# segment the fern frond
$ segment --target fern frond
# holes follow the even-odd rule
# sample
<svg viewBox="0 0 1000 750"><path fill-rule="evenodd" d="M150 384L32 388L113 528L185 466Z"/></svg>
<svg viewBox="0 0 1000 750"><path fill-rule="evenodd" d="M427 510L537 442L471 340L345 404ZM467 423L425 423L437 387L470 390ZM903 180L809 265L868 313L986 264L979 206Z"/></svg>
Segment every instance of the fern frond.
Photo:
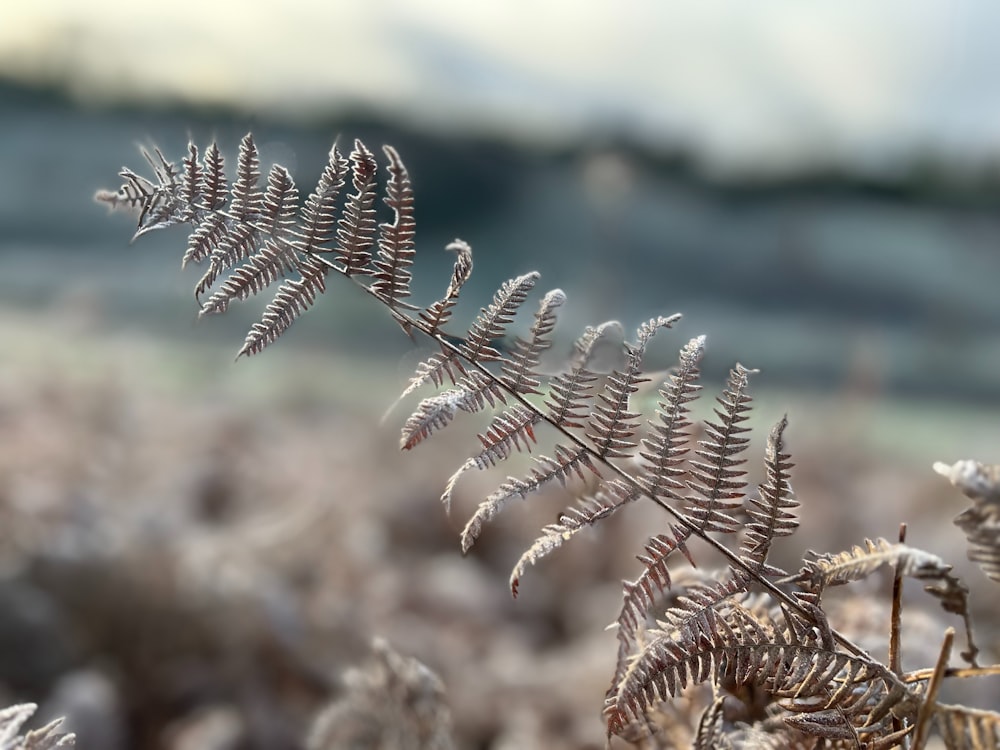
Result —
<svg viewBox="0 0 1000 750"><path fill-rule="evenodd" d="M201 193L204 183L204 178L202 165L199 161L199 149L194 143L188 143L188 155L183 158L182 165L181 181L178 190L178 200L180 205L179 220L184 223L188 223L194 220L201 212L203 203Z"/></svg>
<svg viewBox="0 0 1000 750"><path fill-rule="evenodd" d="M965 533L969 543L968 558L979 565L985 574L992 580L1000 582L1000 465L987 465L963 459L950 466L939 462L934 464L934 470L945 477L966 496L973 500L973 505L958 515L953 522Z"/></svg>
<svg viewBox="0 0 1000 750"><path fill-rule="evenodd" d="M599 376L589 368L597 345L612 335L621 335L621 324L616 321L608 321L596 327L587 327L584 333L574 344L574 357L569 371L555 376L550 383L550 392L544 403L548 409L547 418L558 428L566 429L583 427L581 421L586 415L580 411L585 409L587 401L592 397L591 389Z"/></svg>
<svg viewBox="0 0 1000 750"><path fill-rule="evenodd" d="M370 288L391 310L416 308L403 301L410 296L411 267L415 253L414 242L415 226L413 204L413 193L409 175L398 154L392 147L386 145L383 149L389 160L389 178L386 188L385 202L394 212L394 222L384 223L379 226L378 253L373 262L373 281Z"/></svg>
<svg viewBox="0 0 1000 750"><path fill-rule="evenodd" d="M798 574L788 579L802 585L807 591L820 594L829 586L842 585L867 578L884 565L894 565L901 575L921 579L938 578L950 572L952 566L947 564L939 557L928 552L900 543L891 543L882 538L864 540L864 546L855 545L852 549L836 554L820 555L811 551L806 553L808 558Z"/></svg>
<svg viewBox="0 0 1000 750"><path fill-rule="evenodd" d="M800 642L789 638L789 632L779 632L734 601L719 610L713 603L725 590L731 590L731 584L723 584L718 591L706 591L671 617L634 658L616 689L610 692L604 709L610 735L632 720L638 720L652 703L676 697L689 684L729 680L738 685L758 685L774 694L784 709L799 716L797 729L816 732L822 736L834 726L863 738L884 731L891 718L890 711L917 704L897 676L870 658L836 651L812 642Z"/></svg>
<svg viewBox="0 0 1000 750"><path fill-rule="evenodd" d="M257 230L269 236L284 239L289 237L297 222L296 216L299 196L298 190L289 172L282 165L274 165L269 171L261 206L261 215L257 222Z"/></svg>
<svg viewBox="0 0 1000 750"><path fill-rule="evenodd" d="M483 447L479 453L468 459L447 481L441 500L447 512L450 512L451 501L455 486L462 475L473 469L484 469L492 467L505 460L515 451L521 451L522 447L530 452L532 442L536 441L534 428L542 418L538 413L519 404L515 404L494 417L485 433L480 433L478 437Z"/></svg>
<svg viewBox="0 0 1000 750"><path fill-rule="evenodd" d="M195 228L189 237L187 248L182 259L182 270L189 262L199 263L208 258L221 242L229 227L229 220L222 210L228 202L229 188L224 169L224 160L216 143L214 141L205 152L201 169L201 183L198 190L199 199L197 208L191 217L191 221Z"/></svg>
<svg viewBox="0 0 1000 750"><path fill-rule="evenodd" d="M462 356L471 362L484 362L500 360L502 354L490 343L494 340L502 338L517 312L541 275L537 272L530 272L521 276L506 281L495 294L490 305L482 310L473 323L464 341L460 346Z"/></svg>
<svg viewBox="0 0 1000 750"><path fill-rule="evenodd" d="M199 188L200 201L199 206L202 212L209 212L221 210L228 202L229 187L227 178L225 174L224 159L216 142L213 141L206 150L204 154L201 171L202 182Z"/></svg>
<svg viewBox="0 0 1000 750"><path fill-rule="evenodd" d="M151 181L124 167L118 174L125 181L117 191L99 190L94 194L94 201L107 204L110 210L122 209L131 211L140 212L140 228L143 216L141 212L152 198L153 192L155 187Z"/></svg>
<svg viewBox="0 0 1000 750"><path fill-rule="evenodd" d="M403 426L400 447L405 450L411 449L436 430L442 429L451 422L467 395L463 390L457 388L448 390L422 400Z"/></svg>
<svg viewBox="0 0 1000 750"><path fill-rule="evenodd" d="M200 301L201 295L211 289L219 278L228 270L240 262L250 257L258 245L260 233L249 220L232 223L220 238L218 243L213 249L210 257L209 266L197 283L195 289L195 298Z"/></svg>
<svg viewBox="0 0 1000 750"><path fill-rule="evenodd" d="M793 466L789 454L784 452L783 434L787 426L787 417L783 417L774 427L769 434L766 451L766 480L759 488L759 497L751 497L749 512L751 520L747 526L743 549L743 559L762 575L775 576L782 575L783 571L765 564L771 544L776 537L789 536L798 528L798 519L792 510L799 506L793 494L790 482L790 470Z"/></svg>
<svg viewBox="0 0 1000 750"><path fill-rule="evenodd" d="M615 677L607 693L604 713L610 734L616 733L631 720L640 720L647 707L657 701L674 697L691 682L702 683L721 671L717 649L726 647L725 634L731 630L719 627L723 616L717 609L718 605L745 585L745 579L730 578L713 586L692 586L667 613L668 619L660 628L649 632L650 638Z"/></svg>
<svg viewBox="0 0 1000 750"><path fill-rule="evenodd" d="M1000 745L1000 713L993 711L976 709L962 705L937 704L935 708L934 719L948 750L996 750Z"/></svg>
<svg viewBox="0 0 1000 750"><path fill-rule="evenodd" d="M471 275L473 268L472 249L466 242L457 239L445 246L446 251L454 252L456 256L450 281L444 297L431 305L427 309L420 312L420 317L428 326L428 334L433 335L439 331L451 317L452 309L457 302L462 288Z"/></svg>
<svg viewBox="0 0 1000 750"><path fill-rule="evenodd" d="M599 394L589 417L586 435L594 443L596 455L602 459L630 457L637 443L629 438L634 435L641 413L628 411L630 396L638 390L638 384L649 381L641 375L642 360L647 346L657 330L671 327L680 318L680 314L669 317L659 317L642 324L638 330L636 343L624 343L626 358L625 371L614 371L608 376L604 392Z"/></svg>
<svg viewBox="0 0 1000 750"><path fill-rule="evenodd" d="M289 247L269 239L257 253L249 258L245 264L235 269L212 295L203 304L198 316L225 312L233 299L244 300L258 293L275 282L279 278L285 276L293 260Z"/></svg>
<svg viewBox="0 0 1000 750"><path fill-rule="evenodd" d="M156 183L126 168L122 169L118 175L125 181L116 192L101 190L94 194L94 199L107 204L112 210L125 209L138 212L137 228L133 236L132 242L151 231L194 220L198 211L198 199L200 176L196 147L189 145L189 155L184 160L183 169L179 171L174 162L168 160L157 147L151 153L144 148L140 151L154 172Z"/></svg>
<svg viewBox="0 0 1000 750"><path fill-rule="evenodd" d="M360 140L355 140L353 149L349 157L352 164L352 182L355 192L349 196L341 216L338 221L336 254L342 265L342 269L346 276L361 275L371 275L370 263L375 242L376 226L375 210L377 163L374 156Z"/></svg>
<svg viewBox="0 0 1000 750"><path fill-rule="evenodd" d="M325 291L325 283L328 267L314 259L304 265L299 279L286 279L279 287L272 301L268 304L260 321L252 326L237 357L256 354L272 343L309 307L314 304L318 295Z"/></svg>
<svg viewBox="0 0 1000 750"><path fill-rule="evenodd" d="M263 195L259 187L260 175L260 160L258 150L251 133L247 133L241 141L238 152L236 179L232 186L229 212L235 221L253 221L260 212L263 200Z"/></svg>
<svg viewBox="0 0 1000 750"><path fill-rule="evenodd" d="M237 161L237 177L231 188L231 198L224 229L214 220L206 219L204 232L196 231L191 240L197 244L188 248L185 259L202 257L211 243L211 251L209 267L195 286L195 298L200 301L201 296L213 287L217 280L232 267L251 256L257 249L262 231L259 224L264 208L264 194L259 187L260 177L260 163L259 154L251 133L247 133L241 141Z"/></svg>
<svg viewBox="0 0 1000 750"><path fill-rule="evenodd" d="M685 487L678 478L685 472L681 467L687 452L687 444L690 438L689 403L695 399L701 388L697 383L700 362L705 349L705 336L700 336L690 340L680 353L677 370L668 378L659 392L662 399L659 403L657 413L660 422L651 421L652 437L643 438L640 456L646 461L638 478L645 490L653 496L677 497L677 492Z"/></svg>
<svg viewBox="0 0 1000 750"><path fill-rule="evenodd" d="M954 523L965 533L969 544L967 555L969 560L976 563L987 577L996 582L1000 582L1000 510L985 504L979 504L966 509L954 519Z"/></svg>
<svg viewBox="0 0 1000 750"><path fill-rule="evenodd" d="M503 360L501 383L513 393L530 394L538 394L542 378L535 370L539 366L541 354L552 345L551 334L556 324L558 308L566 302L566 295L561 289L555 289L547 293L541 301L528 340L516 339L513 350L509 357Z"/></svg>
<svg viewBox="0 0 1000 750"><path fill-rule="evenodd" d="M512 595L516 598L520 581L529 565L534 565L542 559L556 550L583 529L607 518L622 507L638 499L639 495L637 490L621 482L611 481L606 483L593 495L581 497L576 505L562 512L556 523L544 526L541 533L522 555L516 564L510 576L509 583Z"/></svg>
<svg viewBox="0 0 1000 750"><path fill-rule="evenodd" d="M224 213L220 210L206 213L188 238L188 244L182 260L182 269L186 267L188 263L200 263L211 256L222 242L229 230L230 223Z"/></svg>
<svg viewBox="0 0 1000 750"><path fill-rule="evenodd" d="M700 448L695 452L702 460L691 460L690 465L690 478L686 485L695 492L685 497L685 511L702 532L735 532L739 526L732 514L741 506L745 488L744 452L750 439L742 436L750 430L740 425L748 419L750 397L747 392L750 375L756 372L738 364L731 371L725 392L717 400L721 408L713 409L719 422L705 421L706 440L699 441Z"/></svg>
<svg viewBox="0 0 1000 750"><path fill-rule="evenodd" d="M474 369L465 377L460 380L455 388L425 399L421 402L403 427L400 445L403 450L409 450L427 437L434 430L441 429L449 424L459 409L468 412L481 411L487 404L492 407L498 403L506 403L507 395L494 378Z"/></svg>
<svg viewBox="0 0 1000 750"><path fill-rule="evenodd" d="M157 180L149 200L143 205L139 218L139 225L132 239L134 241L148 232L172 226L187 220L193 212L193 206L182 203L180 193L182 186L181 174L177 169L176 164L166 158L158 148L153 148L153 154L143 148L142 154L153 170Z"/></svg>
<svg viewBox="0 0 1000 750"><path fill-rule="evenodd" d="M245 264L236 268L221 286L202 306L199 315L225 312L232 299L245 300L297 268L299 264L294 247L288 241L296 221L298 191L289 173L278 164L269 171L267 188L262 201L262 213L252 232L240 231L231 236L246 237L245 243L238 248L233 248L234 254L217 261L215 256L204 284L206 289L214 282L217 269L237 260L250 244L262 237L266 238L262 247L248 257Z"/></svg>
<svg viewBox="0 0 1000 750"><path fill-rule="evenodd" d="M529 451L531 443L535 441L534 428L541 419L537 413L519 404L515 404L510 409L500 413L494 418L484 434L477 435L483 448L472 460L478 468L484 469L493 466L510 456L514 449L520 451L522 446Z"/></svg>
<svg viewBox="0 0 1000 750"><path fill-rule="evenodd" d="M668 565L671 557L675 551L680 550L692 567L696 565L685 543L690 537L690 532L683 528L670 525L666 534L658 534L650 538L637 558L645 567L636 581L623 581L623 604L616 621L620 638L631 642L636 631L652 606L656 596L671 587L671 577Z"/></svg>
<svg viewBox="0 0 1000 750"><path fill-rule="evenodd" d="M693 750L725 750L732 747L728 737L723 730L724 709L725 701L724 696L719 696L704 710L698 722L697 731L692 744Z"/></svg>
<svg viewBox="0 0 1000 750"><path fill-rule="evenodd" d="M935 462L933 468L939 474L946 477L957 488L965 495L974 501L986 503L1000 505L1000 465L988 465L969 460L961 460L950 466L941 462Z"/></svg>
<svg viewBox="0 0 1000 750"><path fill-rule="evenodd" d="M541 489L545 485L557 479L564 487L569 478L575 475L582 480L586 476L583 470L587 469L600 479L600 474L593 462L591 452L584 447L576 446L569 448L557 444L554 449L554 457L541 456L535 459L536 466L527 478L510 478L481 503L466 525L461 535L461 544L463 552L467 552L475 542L481 532L483 525L497 515L507 501L518 495L523 499Z"/></svg>
<svg viewBox="0 0 1000 750"><path fill-rule="evenodd" d="M414 374L407 386L386 413L387 415L403 400L429 381L439 388L443 383L446 376L453 385L458 385L460 379L467 376L468 372L456 354L449 349L431 356L418 364Z"/></svg>
<svg viewBox="0 0 1000 750"><path fill-rule="evenodd" d="M341 154L335 142L329 153L327 163L314 190L309 195L302 209L302 228L295 230L296 246L302 253L326 253L332 250L322 247L332 239L336 224L337 206L349 169L349 161Z"/></svg>

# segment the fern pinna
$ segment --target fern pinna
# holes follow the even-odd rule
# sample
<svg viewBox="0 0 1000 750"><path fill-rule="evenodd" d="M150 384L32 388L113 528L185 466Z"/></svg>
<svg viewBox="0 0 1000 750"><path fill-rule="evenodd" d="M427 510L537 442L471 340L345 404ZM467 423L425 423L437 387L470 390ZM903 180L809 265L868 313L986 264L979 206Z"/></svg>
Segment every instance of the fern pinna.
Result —
<svg viewBox="0 0 1000 750"><path fill-rule="evenodd" d="M681 346L677 365L660 385L658 404L645 419L635 395L647 378L642 361L653 337L674 326L680 315L653 318L627 339L617 321L586 328L561 372L546 376L539 368L567 296L558 288L542 295L527 334L502 349L498 345L536 288L540 274L530 272L504 282L464 335L445 332L473 266L470 245L458 239L446 248L457 256L443 297L424 308L410 302L415 223L411 178L395 149L384 147L388 165L383 200L390 214L379 221L377 158L358 140L347 157L334 145L316 188L302 203L288 170L275 164L261 187L260 158L249 133L240 144L234 180L229 184L220 150L214 142L202 154L193 143L179 166L157 150L145 153L152 179L124 168L120 190L98 192L96 200L138 212L137 236L177 224L189 225L189 240L182 261L206 267L194 290L202 315L222 313L232 304L277 287L259 322L253 325L237 355L255 355L273 342L325 292L330 274L344 276L381 303L409 336L418 331L436 343L439 351L418 366L403 398L428 385L438 390L420 401L402 428L401 448L411 450L464 412L492 411L476 450L447 481L441 499L446 508L466 472L494 468L518 452L532 451L544 431L555 439L547 454L533 454L534 467L524 476L511 476L479 504L461 534L462 550L469 551L489 521L513 498L526 498L554 482L573 488L574 502L523 552L510 577L514 596L527 570L575 536L636 501L652 502L664 510L664 526L641 546L637 579L624 582L622 606L616 619L618 658L603 710L608 732L659 746L665 705L684 694L692 707L699 705L691 686L702 686L703 714L692 722L690 740L695 747L892 747L921 741L936 720L948 747L996 747L978 740L1000 727L1000 715L936 705L933 698L942 670L905 674L867 653L831 625L821 603L825 588L867 577L884 563L893 564L897 575L921 578L946 609L969 619L964 587L938 557L880 539L836 556L814 555L793 575L768 560L773 541L794 533L798 524L783 417L766 438L764 482L754 490L746 486L752 370L736 364L711 416L696 429L689 409L700 393L699 368L707 340L701 335ZM696 545L709 546L728 563L714 575L694 568ZM596 350L610 342L621 350L621 365L605 374L594 363ZM969 627L967 660L977 665Z"/></svg>

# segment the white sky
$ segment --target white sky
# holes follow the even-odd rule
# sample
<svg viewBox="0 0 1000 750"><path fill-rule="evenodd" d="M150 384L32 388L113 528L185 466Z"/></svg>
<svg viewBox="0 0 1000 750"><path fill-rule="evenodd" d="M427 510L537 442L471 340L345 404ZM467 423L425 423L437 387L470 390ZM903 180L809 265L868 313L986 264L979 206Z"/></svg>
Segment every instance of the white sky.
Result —
<svg viewBox="0 0 1000 750"><path fill-rule="evenodd" d="M626 127L655 143L689 145L710 169L779 171L805 163L844 163L874 172L888 168L928 147L971 165L1000 156L1000 3L995 0L649 0L505 0L347 0L267 2L42 0L5 3L0 13L0 71L32 76L69 77L80 98L175 96L184 100L325 111L359 100L398 117L434 126L471 127L513 135L559 139L592 129Z"/></svg>

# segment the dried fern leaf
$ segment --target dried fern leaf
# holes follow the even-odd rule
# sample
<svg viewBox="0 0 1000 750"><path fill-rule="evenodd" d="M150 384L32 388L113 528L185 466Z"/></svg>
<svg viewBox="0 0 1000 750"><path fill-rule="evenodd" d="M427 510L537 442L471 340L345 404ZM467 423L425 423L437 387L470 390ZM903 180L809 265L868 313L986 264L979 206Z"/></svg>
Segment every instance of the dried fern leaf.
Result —
<svg viewBox="0 0 1000 750"><path fill-rule="evenodd" d="M554 457L541 456L535 459L536 466L527 478L510 478L480 504L474 514L467 523L461 535L462 552L467 552L475 542L481 532L483 525L497 515L509 499L518 496L524 499L552 481L558 480L563 486L573 476L585 479L584 468L600 478L600 474L593 462L591 454L587 448L580 446L567 447L562 445L556 445L554 449Z"/></svg>
<svg viewBox="0 0 1000 750"><path fill-rule="evenodd" d="M203 304L198 316L225 312L233 299L244 300L258 293L281 277L285 277L291 259L289 246L268 239L262 248L247 260L245 264L235 269L212 295Z"/></svg>
<svg viewBox="0 0 1000 750"><path fill-rule="evenodd" d="M302 226L294 231L297 249L305 253L330 253L330 249L322 247L333 238L335 230L339 198L345 184L350 165L335 143L329 153L327 162L315 188L308 197L302 209Z"/></svg>
<svg viewBox="0 0 1000 750"><path fill-rule="evenodd" d="M669 563L674 552L680 550L692 567L696 565L685 543L690 537L690 533L687 529L670 525L667 533L655 535L648 540L642 552L637 557L644 567L642 572L636 580L623 582L623 604L616 621L618 628L619 639L631 644L636 631L654 603L656 596L671 586Z"/></svg>
<svg viewBox="0 0 1000 750"><path fill-rule="evenodd" d="M195 228L188 239L188 244L182 260L182 270L190 262L199 263L208 258L221 242L229 228L229 221L223 210L228 203L229 187L224 168L224 160L217 145L214 141L205 152L201 170L201 184L199 188L199 205L192 218Z"/></svg>
<svg viewBox="0 0 1000 750"><path fill-rule="evenodd" d="M681 350L677 369L664 383L659 392L662 399L657 408L658 422L650 421L651 437L643 438L640 456L646 461L638 478L644 489L652 496L676 498L685 485L678 478L685 473L682 466L687 453L687 446L690 436L689 403L696 399L701 386L696 383L699 376L699 365L705 349L705 336L700 336L690 340Z"/></svg>
<svg viewBox="0 0 1000 750"><path fill-rule="evenodd" d="M386 145L383 149L389 160L389 179L386 186L385 203L393 210L394 222L379 225L378 253L373 262L373 281L370 288L391 310L416 308L403 301L410 296L411 268L415 254L414 238L415 228L412 188L409 175L398 154L392 147Z"/></svg>
<svg viewBox="0 0 1000 750"><path fill-rule="evenodd" d="M294 246L289 242L296 219L298 191L290 175L284 167L276 164L269 172L268 183L262 203L262 213L254 227L255 233L247 237L265 238L263 245L240 266L236 268L217 290L203 304L199 315L225 312L232 299L245 300L296 269L300 265Z"/></svg>
<svg viewBox="0 0 1000 750"><path fill-rule="evenodd" d="M452 384L457 386L461 379L468 376L468 372L455 352L449 349L444 350L419 363L406 388L387 410L384 416L383 421L403 400L429 381L439 388L447 377Z"/></svg>
<svg viewBox="0 0 1000 750"><path fill-rule="evenodd" d="M107 205L111 211L122 209L140 213L139 224L140 229L145 207L152 199L155 186L152 182L127 168L123 168L118 175L125 181L116 191L104 190L98 190L94 195L94 200Z"/></svg>
<svg viewBox="0 0 1000 750"><path fill-rule="evenodd" d="M985 574L992 580L1000 582L1000 465L987 465L964 459L950 466L942 463L934 463L934 469L945 477L964 494L973 500L973 505L954 518L954 523L965 533L969 543L968 558L979 565Z"/></svg>
<svg viewBox="0 0 1000 750"><path fill-rule="evenodd" d="M1000 505L1000 465L986 465L972 460L961 460L950 466L937 461L933 466L935 471L945 477L966 496L975 501Z"/></svg>
<svg viewBox="0 0 1000 750"><path fill-rule="evenodd" d="M722 615L715 609L746 582L730 579L716 586L690 587L688 597L679 597L677 606L668 611L669 621L663 623L661 628L649 631L650 638L627 662L623 670L615 675L606 697L604 712L609 735L617 733L632 720L640 720L647 709L656 702L674 697L690 683L705 683L720 668L719 660L724 654L726 630L720 627Z"/></svg>
<svg viewBox="0 0 1000 750"><path fill-rule="evenodd" d="M965 510L954 519L954 523L965 533L969 543L967 558L976 563L988 578L1000 583L1000 510L996 510L994 505L978 504Z"/></svg>
<svg viewBox="0 0 1000 750"><path fill-rule="evenodd" d="M259 243L260 233L249 220L234 222L227 227L227 231L220 237L219 242L212 251L207 269L197 283L195 289L195 298L200 301L201 296L212 288L220 277L229 269L252 255Z"/></svg>
<svg viewBox="0 0 1000 750"><path fill-rule="evenodd" d="M462 390L457 388L448 390L422 400L403 426L400 442L401 449L408 450L414 447L436 430L442 429L450 423L459 409L459 405L468 395Z"/></svg>
<svg viewBox="0 0 1000 750"><path fill-rule="evenodd" d="M774 427L768 437L765 462L766 480L758 489L759 496L750 498L749 514L751 519L747 527L742 552L743 560L764 576L784 576L784 572L765 563L771 544L775 538L793 534L798 527L798 520L793 510L800 505L794 498L790 482L790 470L795 465L790 462L790 455L784 451L783 433L787 426L787 417L783 417Z"/></svg>
<svg viewBox="0 0 1000 750"><path fill-rule="evenodd" d="M566 295L561 289L555 289L547 293L541 301L528 340L516 339L512 352L509 357L503 360L501 381L505 387L513 393L530 394L540 394L541 375L535 371L540 363L541 354L552 345L551 334L556 324L558 308L566 302Z"/></svg>
<svg viewBox="0 0 1000 750"><path fill-rule="evenodd" d="M149 232L177 224L194 221L199 213L199 187L201 171L195 146L189 143L189 154L183 161L183 168L178 170L176 164L168 160L159 149L154 148L152 153L145 149L140 151L154 172L156 183L126 168L122 169L119 174L125 181L116 192L101 190L94 195L96 201L105 203L112 209L127 209L138 213L137 228L132 241Z"/></svg>
<svg viewBox="0 0 1000 750"><path fill-rule="evenodd" d="M205 214L189 237L187 247L182 260L182 268L186 267L188 263L200 263L211 256L222 242L229 230L231 224L223 212L219 210Z"/></svg>
<svg viewBox="0 0 1000 750"><path fill-rule="evenodd" d="M186 221L192 210L192 206L183 204L180 195L182 186L181 173L177 170L175 162L168 161L158 148L153 148L153 154L143 148L142 155L153 170L157 180L149 200L142 207L139 218L137 230L133 236L132 241L151 231L171 226Z"/></svg>
<svg viewBox="0 0 1000 750"><path fill-rule="evenodd" d="M256 354L275 341L307 309L314 303L318 295L325 291L328 266L312 258L304 266L299 279L287 279L281 283L273 299L266 308L260 321L252 326L237 357Z"/></svg>
<svg viewBox="0 0 1000 750"><path fill-rule="evenodd" d="M204 184L204 178L202 166L199 160L199 149L193 142L188 143L188 154L182 160L181 180L177 190L177 199L179 203L178 218L181 223L189 223L195 220L201 212L202 202L201 191Z"/></svg>
<svg viewBox="0 0 1000 750"><path fill-rule="evenodd" d="M352 183L355 192L348 197L342 215L338 221L336 254L342 265L342 270L347 276L372 274L370 263L372 256L372 248L375 244L376 222L374 205L376 196L377 163L373 155L360 140L355 140L353 149L349 157L352 164Z"/></svg>
<svg viewBox="0 0 1000 750"><path fill-rule="evenodd" d="M1000 746L1000 712L981 710L961 705L936 704L935 709L934 720L948 750L997 750Z"/></svg>
<svg viewBox="0 0 1000 750"><path fill-rule="evenodd" d="M884 565L894 565L899 571L900 575L921 579L939 578L950 572L952 566L947 564L939 557L928 552L900 543L891 543L882 538L864 540L864 546L856 545L850 550L835 554L820 554L810 551L806 553L808 558L798 574L788 580L796 582L808 591L819 594L830 586L842 585L867 578Z"/></svg>
<svg viewBox="0 0 1000 750"><path fill-rule="evenodd" d="M296 216L299 196L298 190L289 172L282 165L274 165L269 171L261 206L261 214L257 222L257 230L266 235L283 239L289 239L297 222Z"/></svg>
<svg viewBox="0 0 1000 750"><path fill-rule="evenodd" d="M635 433L641 413L628 411L630 396L638 390L638 385L649 380L642 376L642 360L648 344L658 330L671 327L682 316L675 315L668 317L658 317L644 323L638 329L635 343L625 343L626 365L623 371L614 371L608 376L604 391L594 403L588 421L586 435L593 442L596 456L601 459L622 458L630 457L637 444L632 438Z"/></svg>
<svg viewBox="0 0 1000 750"><path fill-rule="evenodd" d="M461 379L455 388L425 399L421 402L403 427L400 445L403 450L411 449L436 430L442 429L450 423L458 410L473 412L482 410L486 405L494 406L498 403L505 403L507 395L494 378L474 369L466 377Z"/></svg>
<svg viewBox="0 0 1000 750"><path fill-rule="evenodd" d="M501 360L501 353L490 343L494 340L501 339L505 334L507 328L541 275L537 272L531 272L506 281L495 294L490 305L482 310L473 323L465 340L460 346L462 356L471 362L484 362Z"/></svg>
<svg viewBox="0 0 1000 750"><path fill-rule="evenodd" d="M874 660L825 648L813 643L797 643L733 602L720 608L710 604L721 592L707 592L691 606L686 607L651 638L629 664L624 677L606 699L605 715L610 735L642 715L651 704L676 697L688 684L731 680L738 685L758 685L774 694L786 711L811 718L817 725L835 714L851 725L842 724L842 728L864 738L891 728L891 710L914 705L916 700L894 674ZM798 729L808 730L808 719Z"/></svg>
<svg viewBox="0 0 1000 750"><path fill-rule="evenodd" d="M581 497L576 505L562 512L556 523L544 526L540 535L521 556L510 575L509 583L512 595L517 598L520 581L528 567L536 564L542 559L558 549L580 531L609 517L616 511L635 500L640 496L637 490L622 482L611 481L604 484L595 495Z"/></svg>
<svg viewBox="0 0 1000 750"><path fill-rule="evenodd" d="M751 430L740 425L748 419L751 399L747 392L750 375L756 372L738 364L731 370L725 391L717 400L721 408L713 409L719 422L705 421L706 440L699 441L700 449L695 452L701 460L690 460L690 477L686 484L695 493L685 496L685 512L701 532L734 532L740 527L733 514L741 505L745 490L744 452L750 439L743 436Z"/></svg>
<svg viewBox="0 0 1000 750"><path fill-rule="evenodd" d="M481 451L466 461L447 481L441 500L447 512L450 512L451 502L455 487L460 477L465 473L473 469L484 469L492 467L505 460L515 451L521 451L522 447L530 452L532 442L536 442L534 428L542 418L540 414L520 404L515 404L494 417L486 431L477 435L483 447Z"/></svg>
<svg viewBox="0 0 1000 750"><path fill-rule="evenodd" d="M468 243L457 239L447 245L445 250L456 253L456 257L448 287L443 298L429 306L426 310L421 311L419 316L427 325L427 333L434 336L450 319L454 305L457 303L462 288L471 275L473 268L472 250Z"/></svg>
<svg viewBox="0 0 1000 750"><path fill-rule="evenodd" d="M251 133L247 133L241 141L238 152L236 178L232 186L229 212L235 221L254 221L262 209L263 195L259 187L261 174L259 153Z"/></svg>
<svg viewBox="0 0 1000 750"><path fill-rule="evenodd" d="M259 154L251 133L247 133L241 141L237 161L237 176L232 185L226 231L221 233L211 251L209 267L195 286L195 297L200 300L201 295L210 290L222 275L239 262L248 258L255 252L260 240L261 232L257 224L261 219L264 206L264 195L259 186L261 173Z"/></svg>
<svg viewBox="0 0 1000 750"><path fill-rule="evenodd" d="M213 141L205 151L202 163L201 174L202 180L199 190L200 201L199 206L201 212L207 212L218 211L228 204L229 186L225 171L225 162L217 143Z"/></svg>
<svg viewBox="0 0 1000 750"><path fill-rule="evenodd" d="M945 611L962 617L965 629L967 648L961 655L974 666L979 649L973 634L968 598L969 590L962 580L951 573L952 567L935 554L900 543L891 543L881 537L875 540L866 539L863 547L855 545L852 549L838 554L824 555L808 552L805 564L797 575L783 580L796 582L818 599L827 586L840 585L867 578L884 565L894 565L898 575L931 582L924 589L937 599Z"/></svg>
<svg viewBox="0 0 1000 750"><path fill-rule="evenodd" d="M621 323L614 321L608 321L596 327L587 327L584 333L574 344L574 356L569 370L554 377L550 383L550 391L544 402L548 410L547 417L552 424L561 429L581 428L588 402L592 397L591 389L597 380L597 374L589 368L598 344L622 333Z"/></svg>
<svg viewBox="0 0 1000 750"><path fill-rule="evenodd" d="M731 747L728 736L724 733L723 724L725 699L720 695L706 708L699 719L696 734L692 743L692 750L723 750Z"/></svg>

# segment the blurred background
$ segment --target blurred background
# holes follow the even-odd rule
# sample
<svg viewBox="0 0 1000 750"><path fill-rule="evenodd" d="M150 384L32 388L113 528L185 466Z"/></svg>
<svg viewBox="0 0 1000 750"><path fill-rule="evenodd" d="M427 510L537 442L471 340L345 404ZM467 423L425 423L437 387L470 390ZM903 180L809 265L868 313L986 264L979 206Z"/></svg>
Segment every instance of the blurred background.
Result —
<svg viewBox="0 0 1000 750"><path fill-rule="evenodd" d="M567 500L558 494L511 510L468 559L459 558L456 533L474 504L507 474L469 478L449 520L435 503L445 479L465 458L477 424L399 457L396 428L406 410L378 421L425 352L358 294L337 287L260 358L231 362L261 305L195 324L195 270L179 272L184 230L157 232L129 246L134 221L91 202L96 189L118 187L120 166L144 170L137 146L155 144L179 160L189 137L203 146L215 138L231 160L241 136L252 129L265 162L289 166L303 193L313 188L333 140L396 145L414 179L418 227L414 290L423 304L440 297L451 266L444 245L456 236L472 243L477 267L461 310L467 322L505 278L534 269L569 294L556 349L566 352L582 326L617 317L629 330L652 315L683 311L685 322L650 355L650 369L664 369L691 335L708 334L704 384L715 393L735 361L756 368L758 463L767 427L788 412L805 529L781 548L792 567L806 547L832 551L910 523L910 541L945 555L980 586L950 519L962 504L929 468L931 460L996 460L1000 436L1000 171L999 6L986 0L841 2L707 0L693 4L633 0L600 6L554 0L502 5L434 0L410 2L231 4L177 0L166 5L46 0L0 10L0 701L39 701L44 716L68 714L85 748L300 748L317 710L344 693L343 669L361 663L375 634L442 675L459 747L601 747L599 710L614 656L614 636L605 632L649 527L663 520L642 510L542 567L513 604L503 582L519 553ZM996 622L987 620L985 641L997 644Z"/></svg>

